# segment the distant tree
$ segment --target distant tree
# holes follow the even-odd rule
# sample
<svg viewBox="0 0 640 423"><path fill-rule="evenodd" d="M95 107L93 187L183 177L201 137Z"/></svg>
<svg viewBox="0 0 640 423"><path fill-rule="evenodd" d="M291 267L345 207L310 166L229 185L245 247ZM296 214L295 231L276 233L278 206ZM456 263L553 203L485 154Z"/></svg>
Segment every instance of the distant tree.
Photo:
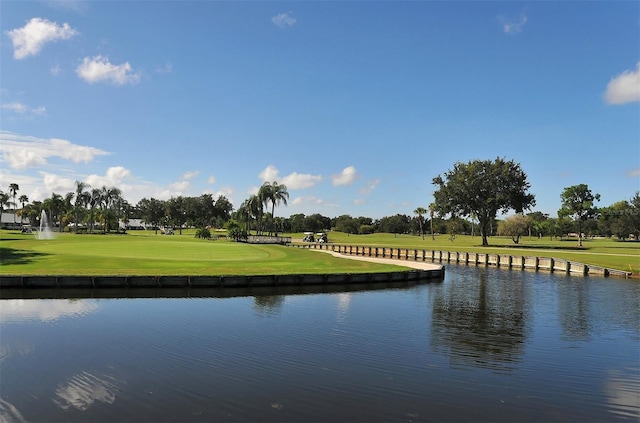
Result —
<svg viewBox="0 0 640 423"><path fill-rule="evenodd" d="M430 229L432 240L435 240L434 232L433 223L436 207L434 203L430 203L429 205L430 223Z"/></svg>
<svg viewBox="0 0 640 423"><path fill-rule="evenodd" d="M57 221L59 224L59 230L61 233L62 229L61 216L65 209L65 200L60 194L52 193L50 198L44 200L42 204L44 210L48 211L48 218L53 226Z"/></svg>
<svg viewBox="0 0 640 423"><path fill-rule="evenodd" d="M418 221L420 230L420 235L421 235L423 240L424 240L423 221L423 216L426 214L427 210L423 207L417 207L414 211L414 212L417 216Z"/></svg>
<svg viewBox="0 0 640 423"><path fill-rule="evenodd" d="M29 201L28 197L24 194L20 196L18 200L20 201L22 207L21 208L21 214L20 212L21 220L21 224L23 223L24 211L25 206Z"/></svg>
<svg viewBox="0 0 640 423"><path fill-rule="evenodd" d="M548 214L543 213L539 211L538 211L527 214L528 220L528 229L529 237L531 237L533 231L538 238L544 234L544 222L549 218Z"/></svg>
<svg viewBox="0 0 640 423"><path fill-rule="evenodd" d="M604 232L608 235L614 235L619 239L624 241L630 237L635 232L634 217L634 208L632 204L625 200L614 203L608 207L602 208L598 221L598 225L600 232Z"/></svg>
<svg viewBox="0 0 640 423"><path fill-rule="evenodd" d="M528 193L530 185L525 174L518 163L498 158L494 161L488 160L476 160L465 163L456 163L453 169L445 172L444 177L438 176L433 179L433 184L438 187L434 193L435 201L435 208L442 214L450 214L461 217L475 215L479 222L483 247L488 245L487 236L491 232L490 227L498 211L505 213L512 209L518 214L536 204L533 195Z"/></svg>
<svg viewBox="0 0 640 423"><path fill-rule="evenodd" d="M15 183L11 183L9 186L9 192L12 198L12 202L14 209L13 220L14 218L14 225L15 227L16 219L15 221L16 215L15 211L17 207L16 197L17 193L19 190L19 185Z"/></svg>
<svg viewBox="0 0 640 423"><path fill-rule="evenodd" d="M153 226L157 236L159 225L160 227L161 223L165 216L165 211L166 207L163 201L153 198L150 199L144 198L138 202L137 207L140 212L142 221Z"/></svg>
<svg viewBox="0 0 640 423"><path fill-rule="evenodd" d="M10 202L10 198L9 194L5 193L4 192L0 190L0 214L4 212L5 208Z"/></svg>
<svg viewBox="0 0 640 423"><path fill-rule="evenodd" d="M578 228L578 246L582 247L582 231L583 223L587 220L596 217L598 210L594 205L594 201L599 201L601 194L593 194L586 184L580 184L565 188L561 194L561 207L558 213L558 217L571 217L576 221Z"/></svg>
<svg viewBox="0 0 640 423"><path fill-rule="evenodd" d="M182 234L182 229L186 221L187 217L185 207L185 201L183 196L179 196L170 198L165 204L166 210L166 216L168 217L170 225L179 229L179 233Z"/></svg>
<svg viewBox="0 0 640 423"><path fill-rule="evenodd" d="M507 217L498 224L498 236L509 236L515 244L518 244L521 236L525 235L530 225L530 218L519 213L512 216Z"/></svg>
<svg viewBox="0 0 640 423"><path fill-rule="evenodd" d="M358 221L351 216L346 214L340 216L335 219L334 225L334 229L337 231L349 234L357 234L360 225Z"/></svg>
<svg viewBox="0 0 640 423"><path fill-rule="evenodd" d="M233 205L228 199L228 198L223 195L219 195L216 200L214 204L214 212L215 216L225 222L229 220L233 211Z"/></svg>
<svg viewBox="0 0 640 423"><path fill-rule="evenodd" d="M277 184L279 183L275 181L271 183L267 182L263 183L258 192L258 196L267 208L270 203L271 205L271 218L273 222L274 217L275 205L282 203L286 205L289 198L289 193L288 193L286 185L282 184ZM269 232L272 233L271 229Z"/></svg>
<svg viewBox="0 0 640 423"><path fill-rule="evenodd" d="M226 227L228 236L235 241L242 241L247 239L247 234L242 224L237 221L233 219L228 220L225 225Z"/></svg>
<svg viewBox="0 0 640 423"><path fill-rule="evenodd" d="M91 187L87 183L80 181L75 181L75 185L76 187L75 191L74 214L75 232L78 233L78 225L80 221L80 212L85 209L88 204L90 200L90 195L86 189Z"/></svg>

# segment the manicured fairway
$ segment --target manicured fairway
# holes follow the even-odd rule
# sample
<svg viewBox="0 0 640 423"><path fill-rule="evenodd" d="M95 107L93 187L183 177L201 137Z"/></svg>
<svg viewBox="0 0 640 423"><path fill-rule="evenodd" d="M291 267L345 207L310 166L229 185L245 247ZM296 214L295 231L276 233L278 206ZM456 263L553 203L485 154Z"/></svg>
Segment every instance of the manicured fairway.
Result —
<svg viewBox="0 0 640 423"><path fill-rule="evenodd" d="M563 240L551 240L547 237L539 239L535 237L522 237L518 246L508 237L489 237L489 247L482 247L480 236L458 236L452 241L448 235L437 235L433 241L430 235L425 235L424 240L420 236L410 235L378 234L364 235L350 235L338 232L330 232L329 237L329 242L351 245L357 245L378 246L432 250L518 255L560 258L608 268L640 273L640 242L631 241L623 242L606 239L590 239L583 241L584 248L577 248L577 239ZM293 238L301 240L303 234L294 234Z"/></svg>
<svg viewBox="0 0 640 423"><path fill-rule="evenodd" d="M395 266L367 263L338 258L290 247L275 245L252 245L221 240L211 241L196 239L191 235L155 235L151 232L136 233L124 235L92 235L58 234L54 240L37 240L34 235L10 231L0 231L0 256L2 264L0 274L47 275L221 275L241 274L245 275L278 274L381 272L398 270L400 266Z"/></svg>

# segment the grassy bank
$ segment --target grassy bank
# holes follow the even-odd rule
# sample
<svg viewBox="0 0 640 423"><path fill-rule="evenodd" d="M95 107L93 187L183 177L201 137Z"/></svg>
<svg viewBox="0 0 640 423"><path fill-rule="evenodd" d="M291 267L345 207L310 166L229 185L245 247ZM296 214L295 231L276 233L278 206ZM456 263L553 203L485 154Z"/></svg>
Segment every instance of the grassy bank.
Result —
<svg viewBox="0 0 640 423"><path fill-rule="evenodd" d="M324 254L276 245L252 245L227 241L208 241L194 238L192 233L171 236L157 235L149 231L131 232L125 235L78 235L66 233L56 235L54 240L37 240L33 234L22 234L16 231L0 231L0 275L18 274L23 275L241 275L302 274L376 272L398 271L398 266L375 264L337 258Z"/></svg>
<svg viewBox="0 0 640 423"><path fill-rule="evenodd" d="M2 230L0 234L0 274L119 275L218 275L245 274L249 275L270 274L373 272L391 271L397 267L334 258L328 255L274 245L251 245L226 241L206 241L194 238L194 230L188 230L172 236L162 235L149 231L131 231L125 235L92 235L58 234L54 240L37 240L34 235ZM585 240L583 248L578 248L576 239L565 241L524 237L517 246L509 238L493 237L489 239L490 247L481 247L481 237L459 236L452 241L448 235L437 235L433 241L430 236L397 235L391 234L351 235L332 231L329 235L329 242L344 244L451 251L492 253L560 258L608 268L640 273L640 242L619 242L605 239ZM303 234L281 234L300 242Z"/></svg>
<svg viewBox="0 0 640 423"><path fill-rule="evenodd" d="M503 254L560 258L603 267L628 271L632 271L636 274L640 273L640 242L623 242L607 239L596 239L584 240L582 248L577 247L577 239L562 240L550 240L549 238L523 237L517 245L508 237L489 237L489 247L483 247L481 237L477 236L458 236L452 241L448 235L436 235L433 241L430 235L425 235L424 240L420 236L387 234L353 235L332 231L329 235L329 241L335 243L387 247L410 248L433 250ZM293 234L294 239L301 239L301 234Z"/></svg>

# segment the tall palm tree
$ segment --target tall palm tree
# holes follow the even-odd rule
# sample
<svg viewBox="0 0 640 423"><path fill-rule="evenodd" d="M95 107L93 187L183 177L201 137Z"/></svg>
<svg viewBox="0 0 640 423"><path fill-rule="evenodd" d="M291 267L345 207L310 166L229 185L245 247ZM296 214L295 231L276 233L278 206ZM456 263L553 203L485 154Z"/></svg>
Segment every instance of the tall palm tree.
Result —
<svg viewBox="0 0 640 423"><path fill-rule="evenodd" d="M101 197L101 190L94 187L91 191L89 203L90 207L90 232L92 233L94 228L95 222L94 214L95 212L95 208L100 205Z"/></svg>
<svg viewBox="0 0 640 423"><path fill-rule="evenodd" d="M21 226L23 222L24 211L25 207L25 204L29 202L29 200L27 196L23 194L19 198L19 200L22 206L21 211Z"/></svg>
<svg viewBox="0 0 640 423"><path fill-rule="evenodd" d="M418 220L420 228L420 233L422 237L423 241L424 240L423 221L423 215L426 214L427 210L423 207L417 207L414 211L414 213L418 215Z"/></svg>
<svg viewBox="0 0 640 423"><path fill-rule="evenodd" d="M74 211L75 227L75 232L78 233L79 213L79 209L86 207L87 202L88 198L88 192L85 190L90 187L87 183L79 181L75 181L76 188L75 193Z"/></svg>
<svg viewBox="0 0 640 423"><path fill-rule="evenodd" d="M60 220L60 215L64 208L65 203L63 198L60 194L52 193L50 198L44 200L42 204L43 210L48 211L49 219L53 227L54 223ZM62 230L62 223L60 222L59 228L59 232L63 231Z"/></svg>
<svg viewBox="0 0 640 423"><path fill-rule="evenodd" d="M19 189L19 185L15 183L11 183L9 186L9 193L11 196L13 200L14 214L14 228L16 222L15 217L16 213L15 213L17 206L16 199L16 195Z"/></svg>
<svg viewBox="0 0 640 423"><path fill-rule="evenodd" d="M5 193L1 190L0 191L0 213L1 215L4 211L4 207L10 203L9 198L10 200L10 198L9 194Z"/></svg>
<svg viewBox="0 0 640 423"><path fill-rule="evenodd" d="M109 187L103 186L100 190L100 203L102 210L104 227L103 225L103 232L105 233L108 231L109 227L108 223L110 218L115 215L112 210L115 204L117 203L121 196L121 190L115 187Z"/></svg>
<svg viewBox="0 0 640 423"><path fill-rule="evenodd" d="M263 202L258 195L252 195L245 201L245 205L251 217L255 218L256 222L256 232L259 234L261 231L261 225L263 213Z"/></svg>
<svg viewBox="0 0 640 423"><path fill-rule="evenodd" d="M430 219L430 228L432 239L433 240L435 240L435 238L433 230L433 221L435 213L435 205L436 204L432 203L429 205Z"/></svg>
<svg viewBox="0 0 640 423"><path fill-rule="evenodd" d="M267 207L270 202L272 210L271 213L271 217L272 223L274 220L274 213L276 205L282 203L286 205L289 198L289 194L287 188L285 184L278 184L275 180L273 183L265 182L261 187L259 191L258 195Z"/></svg>

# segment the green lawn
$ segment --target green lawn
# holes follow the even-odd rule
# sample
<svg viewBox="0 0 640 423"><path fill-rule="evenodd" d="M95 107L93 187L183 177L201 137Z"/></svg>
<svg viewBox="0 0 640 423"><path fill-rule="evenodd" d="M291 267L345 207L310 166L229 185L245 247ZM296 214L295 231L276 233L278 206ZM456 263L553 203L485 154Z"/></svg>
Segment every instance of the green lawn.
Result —
<svg viewBox="0 0 640 423"><path fill-rule="evenodd" d="M563 240L551 240L547 237L540 239L533 237L522 237L519 244L515 245L509 237L489 237L489 247L482 247L481 236L457 236L452 242L447 235L437 235L433 241L430 235L425 235L424 240L420 236L387 234L353 235L337 232L329 232L329 242L344 244L406 248L449 251L492 253L560 258L608 268L640 273L640 242L629 241L623 242L607 239L583 240L583 248L577 247L577 239ZM293 234L293 238L301 238L303 234Z"/></svg>
<svg viewBox="0 0 640 423"><path fill-rule="evenodd" d="M2 230L0 234L0 274L117 275L187 275L274 274L372 272L391 271L398 267L334 258L326 254L275 245L252 245L221 240L207 241L194 238L193 230L171 236L156 234L150 231L131 231L125 235L79 235L64 233L51 240L36 240L34 235ZM602 239L584 241L584 248L578 248L576 239L564 241L523 237L517 246L509 238L493 237L489 239L490 247L481 247L481 237L459 236L452 242L447 235L438 235L434 241L428 234L423 240L420 236L385 234L357 235L329 232L329 241L333 243L432 250L491 253L562 258L604 267L640 273L640 242L620 242ZM300 241L303 234L281 234Z"/></svg>
<svg viewBox="0 0 640 423"><path fill-rule="evenodd" d="M157 235L149 231L131 232L126 235L93 235L57 234L54 240L37 240L33 234L22 234L16 231L0 231L0 275L154 275L226 275L239 274L246 275L344 273L369 272L385 272L398 270L399 266L382 265L337 258L321 253L277 245L253 245L222 240L208 241L194 238L192 233L171 236Z"/></svg>

